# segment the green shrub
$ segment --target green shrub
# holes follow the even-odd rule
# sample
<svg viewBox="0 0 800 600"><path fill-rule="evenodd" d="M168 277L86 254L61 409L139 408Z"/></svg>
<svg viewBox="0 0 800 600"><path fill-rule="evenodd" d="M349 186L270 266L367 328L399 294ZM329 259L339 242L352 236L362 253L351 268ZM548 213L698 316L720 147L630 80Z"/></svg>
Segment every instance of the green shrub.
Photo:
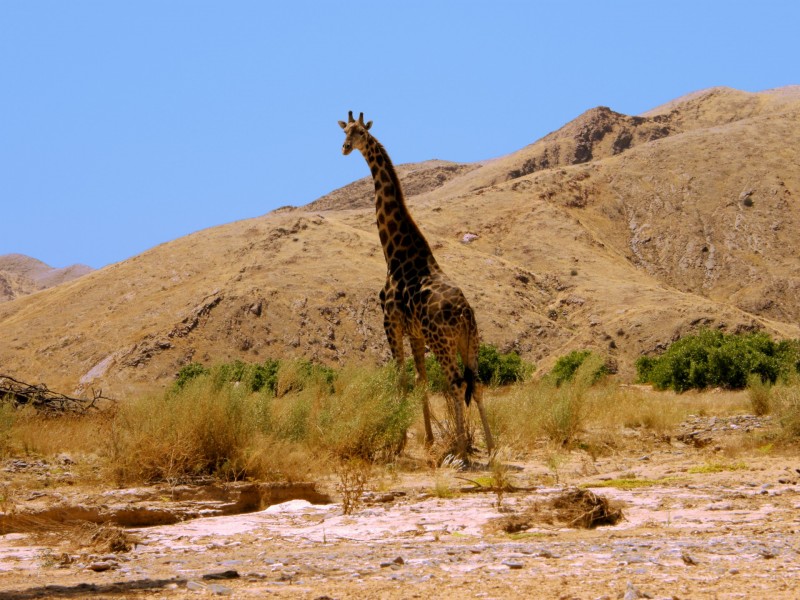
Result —
<svg viewBox="0 0 800 600"><path fill-rule="evenodd" d="M276 371L274 385L271 389L275 396L282 396L291 392L298 392L309 387L320 385L332 392L337 375L336 371L330 367L316 364L304 359L280 363Z"/></svg>
<svg viewBox="0 0 800 600"><path fill-rule="evenodd" d="M208 369L199 363L192 362L182 367L176 376L175 387L179 389L184 387L191 380L208 373Z"/></svg>
<svg viewBox="0 0 800 600"><path fill-rule="evenodd" d="M548 377L556 386L560 386L566 382L572 381L575 375L584 363L592 365L587 376L589 385L596 383L600 379L609 373L608 367L605 365L605 361L598 355L588 350L575 350L559 358L548 375Z"/></svg>
<svg viewBox="0 0 800 600"><path fill-rule="evenodd" d="M478 358L478 380L485 385L499 386L523 381L533 368L531 364L524 362L517 352L501 353L492 344L480 344ZM434 392L443 393L447 390L448 383L441 366L434 355L428 354L425 361L429 389ZM413 381L415 370L413 360L409 359L406 363L406 373L409 381ZM463 369L463 364L459 356L458 361L459 368Z"/></svg>
<svg viewBox="0 0 800 600"><path fill-rule="evenodd" d="M479 348L478 361L479 380L483 383L498 386L523 381L531 367L525 363L516 351L501 354L494 345L481 344Z"/></svg>
<svg viewBox="0 0 800 600"><path fill-rule="evenodd" d="M259 391L266 388L271 394L275 394L277 383L277 374L280 367L280 361L269 359L262 364L254 365L251 378L251 389L254 391Z"/></svg>
<svg viewBox="0 0 800 600"><path fill-rule="evenodd" d="M781 377L786 377L797 369L798 346L796 342L774 342L766 333L727 334L714 330L702 330L698 334L684 337L670 345L662 355L657 357L641 357L636 364L639 382L652 384L657 389L671 389L681 392L691 389L703 389L709 387L721 387L731 389L742 389L746 387L750 374L756 374L765 382L774 383Z"/></svg>

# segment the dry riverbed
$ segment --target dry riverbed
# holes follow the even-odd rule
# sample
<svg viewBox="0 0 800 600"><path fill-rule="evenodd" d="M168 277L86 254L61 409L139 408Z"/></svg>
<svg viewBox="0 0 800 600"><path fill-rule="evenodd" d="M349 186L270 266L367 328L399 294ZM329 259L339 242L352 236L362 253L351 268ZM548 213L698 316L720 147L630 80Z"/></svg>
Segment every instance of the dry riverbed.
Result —
<svg viewBox="0 0 800 600"><path fill-rule="evenodd" d="M85 492L67 484L69 480L53 475L54 466L20 459L3 462L5 480L37 469L51 472L51 484L7 500L1 508L5 535L0 536L0 598L191 598L221 596L240 598L658 598L797 598L800 594L800 459L796 453L758 450L726 453L744 429L765 426L748 416L697 420L684 424L684 435L656 443L642 444L594 460L578 451L556 460L545 452L521 462L508 460L507 480L525 491L498 493L458 490L486 483L492 473L423 469L380 476L352 514L345 515L333 481L327 486L205 485ZM578 485L622 508L624 518L615 525L584 530L559 521L543 508L547 501ZM74 525L77 520L118 523L114 525Z"/></svg>

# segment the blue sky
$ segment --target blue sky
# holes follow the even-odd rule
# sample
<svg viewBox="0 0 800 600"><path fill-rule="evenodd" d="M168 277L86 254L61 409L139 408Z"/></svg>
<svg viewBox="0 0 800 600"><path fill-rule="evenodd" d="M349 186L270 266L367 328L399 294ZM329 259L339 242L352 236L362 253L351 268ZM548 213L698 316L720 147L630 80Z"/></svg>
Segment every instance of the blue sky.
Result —
<svg viewBox="0 0 800 600"><path fill-rule="evenodd" d="M336 122L352 109L375 121L373 130L397 164L435 158L472 162L506 154L535 141L593 106L601 105L635 115L689 92L721 84L751 92L800 82L800 50L797 42L800 4L794 0L749 2L719 0L526 2L320 2L13 0L0 0L0 254L25 253L58 268L79 262L98 268L197 230L264 214L282 205L303 205L370 172L359 155L341 156L342 133Z"/></svg>

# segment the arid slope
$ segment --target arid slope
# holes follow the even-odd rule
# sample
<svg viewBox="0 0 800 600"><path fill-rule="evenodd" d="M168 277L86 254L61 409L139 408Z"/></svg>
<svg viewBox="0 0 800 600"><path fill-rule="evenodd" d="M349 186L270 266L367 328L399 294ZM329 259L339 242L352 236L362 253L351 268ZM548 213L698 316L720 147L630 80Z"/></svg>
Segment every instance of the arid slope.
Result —
<svg viewBox="0 0 800 600"><path fill-rule="evenodd" d="M435 161L398 167L413 213L447 273L461 285L476 310L483 339L505 349L516 349L543 369L562 353L581 347L597 348L619 365L621 377L632 377L634 360L703 325L738 331L765 329L778 336L799 337L800 238L800 169L796 150L800 145L800 87L752 94L720 87L684 97L636 118L601 108L590 110L557 131L516 153L480 164L464 165ZM115 396L167 383L184 363L300 356L331 363L388 359L377 296L385 274L368 178L336 191L310 205L197 232L63 285L0 305L0 363L8 374L71 391L98 387ZM466 232L478 236L465 244Z"/></svg>

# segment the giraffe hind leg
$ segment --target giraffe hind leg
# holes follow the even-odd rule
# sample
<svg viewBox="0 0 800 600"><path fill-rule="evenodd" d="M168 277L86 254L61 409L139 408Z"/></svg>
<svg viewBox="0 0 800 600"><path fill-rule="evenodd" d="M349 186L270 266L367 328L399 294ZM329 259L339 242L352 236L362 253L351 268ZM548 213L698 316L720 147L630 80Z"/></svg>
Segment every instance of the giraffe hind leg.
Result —
<svg viewBox="0 0 800 600"><path fill-rule="evenodd" d="M465 367L465 377L468 386L466 391L465 400L468 407L472 398L477 405L482 426L488 454L491 456L495 450L495 446L493 436L491 432L488 419L483 402L483 387L478 378L478 350L479 346L477 332L470 329L469 333L466 337L465 343L461 346L460 351ZM472 388L469 387L471 378Z"/></svg>
<svg viewBox="0 0 800 600"><path fill-rule="evenodd" d="M468 464L468 445L465 408L466 383L461 375L456 358L455 348L453 347L448 350L440 349L436 354L448 382L448 393L446 394L449 406L451 410L454 422L454 444L457 457Z"/></svg>

